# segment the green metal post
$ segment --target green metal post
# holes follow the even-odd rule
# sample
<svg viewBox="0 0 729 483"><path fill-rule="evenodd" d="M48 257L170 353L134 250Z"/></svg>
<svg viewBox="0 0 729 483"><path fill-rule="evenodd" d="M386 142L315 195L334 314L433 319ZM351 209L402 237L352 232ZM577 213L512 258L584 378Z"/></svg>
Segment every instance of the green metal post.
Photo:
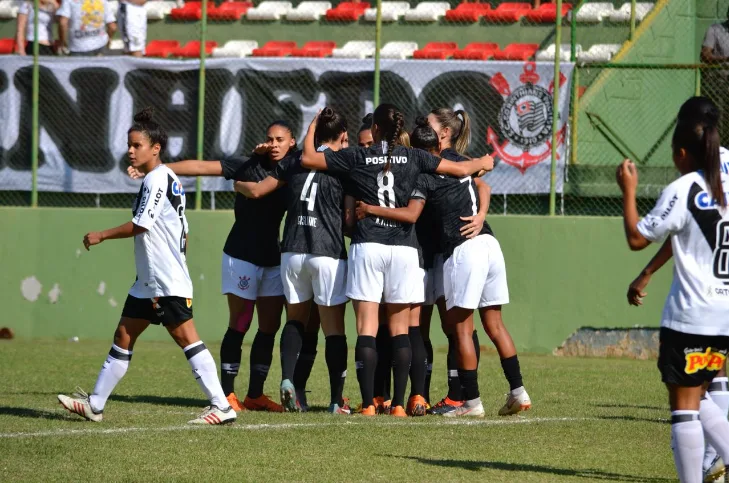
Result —
<svg viewBox="0 0 729 483"><path fill-rule="evenodd" d="M570 32L570 45L571 49L570 58L571 62L576 62L576 38L577 34L576 29L577 28L576 21L576 17L579 10L584 2L580 2L576 7L571 13Z"/></svg>
<svg viewBox="0 0 729 483"><path fill-rule="evenodd" d="M197 121L197 160L203 159L204 127L205 94L206 84L206 74L205 65L206 53L205 49L207 32L207 12L208 0L203 0L202 5L202 13L200 37L200 55L199 78L198 114ZM202 206L202 178L198 176L196 182L195 210L201 210Z"/></svg>
<svg viewBox="0 0 729 483"><path fill-rule="evenodd" d="M31 191L31 207L38 207L38 178L39 144L39 37L38 33L39 29L39 16L40 4L39 0L34 0L34 28L32 83L32 95L31 148L31 168L32 172ZM25 46L18 46L18 48L25 48Z"/></svg>
<svg viewBox="0 0 729 483"><path fill-rule="evenodd" d="M636 27L636 0L631 0L631 4L630 25L630 35L629 39L632 41L634 38L635 31Z"/></svg>
<svg viewBox="0 0 729 483"><path fill-rule="evenodd" d="M562 0L556 0L556 8L557 16L555 30L555 44L556 48L555 52L554 73L553 106L552 135L550 182L549 211L549 216L554 216L556 212L556 192L557 170L557 151L558 147L557 142L558 137L559 115L560 66L560 51L562 31Z"/></svg>
<svg viewBox="0 0 729 483"><path fill-rule="evenodd" d="M576 164L577 160L578 138L577 134L579 111L579 85L580 69L576 66L573 71L573 80L571 96L572 105L571 108L570 144L570 164Z"/></svg>
<svg viewBox="0 0 729 483"><path fill-rule="evenodd" d="M695 69L695 95L700 97L701 93L701 70L698 66Z"/></svg>
<svg viewBox="0 0 729 483"><path fill-rule="evenodd" d="M374 58L375 62L374 73L373 100L375 108L379 105L380 101L380 60L382 24L381 12L382 12L382 0L377 0L377 4L375 42L375 53Z"/></svg>

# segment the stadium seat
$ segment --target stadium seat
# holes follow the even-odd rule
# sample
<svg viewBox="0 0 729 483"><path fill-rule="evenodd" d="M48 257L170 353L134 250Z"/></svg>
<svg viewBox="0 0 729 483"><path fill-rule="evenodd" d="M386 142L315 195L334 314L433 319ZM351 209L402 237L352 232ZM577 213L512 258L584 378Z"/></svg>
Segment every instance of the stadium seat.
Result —
<svg viewBox="0 0 729 483"><path fill-rule="evenodd" d="M289 12L292 8L292 3L284 1L267 1L262 2L256 7L249 9L246 14L246 18L249 20L259 20L266 21L279 20Z"/></svg>
<svg viewBox="0 0 729 483"><path fill-rule="evenodd" d="M555 44L550 44L546 49L538 51L535 58L538 61L554 61L556 49ZM571 59L571 44L562 44L560 47L560 60L568 63ZM575 46L576 56L582 51L582 46L578 44Z"/></svg>
<svg viewBox="0 0 729 483"><path fill-rule="evenodd" d="M15 38L5 38L0 40L0 55L13 54L15 50Z"/></svg>
<svg viewBox="0 0 729 483"><path fill-rule="evenodd" d="M430 42L422 49L420 49L413 52L413 58L418 59L437 59L444 60L452 56L458 49L457 43L453 42Z"/></svg>
<svg viewBox="0 0 729 483"><path fill-rule="evenodd" d="M20 2L16 2L11 0L2 0L0 3L0 18L9 19L16 18L19 8Z"/></svg>
<svg viewBox="0 0 729 483"><path fill-rule="evenodd" d="M609 20L616 23L626 23L630 21L631 11L631 3L629 2L623 4L621 8L615 11L610 15ZM636 3L635 15L637 23L638 22L642 21L647 15L653 7L654 3Z"/></svg>
<svg viewBox="0 0 729 483"><path fill-rule="evenodd" d="M374 56L375 50L375 41L349 41L341 48L337 48L333 50L332 55L335 58L351 58L362 59Z"/></svg>
<svg viewBox="0 0 729 483"><path fill-rule="evenodd" d="M268 41L263 47L252 50L252 56L257 57L285 57L290 55L297 47L296 42L290 41Z"/></svg>
<svg viewBox="0 0 729 483"><path fill-rule="evenodd" d="M200 54L200 41L195 40L189 42L183 47L181 47L172 52L172 55L185 58L199 58ZM205 51L208 56L212 54L213 49L217 47L217 42L213 41L205 41Z"/></svg>
<svg viewBox="0 0 729 483"><path fill-rule="evenodd" d="M615 10L613 4L608 2L598 2L594 3L584 3L579 9L576 14L576 21L579 23L601 23L604 18L608 18Z"/></svg>
<svg viewBox="0 0 729 483"><path fill-rule="evenodd" d="M168 57L176 51L181 46L177 40L156 40L149 42L145 50L145 55L148 57L160 57L164 58Z"/></svg>
<svg viewBox="0 0 729 483"><path fill-rule="evenodd" d="M488 43L477 42L473 43L469 43L464 49L456 51L453 55L454 59L467 60L488 60L493 56L495 52L499 51L499 45L495 43Z"/></svg>
<svg viewBox="0 0 729 483"><path fill-rule="evenodd" d="M370 4L366 2L355 3L351 2L342 2L336 6L336 8L328 10L325 15L328 21L341 22L353 22L358 20L370 6Z"/></svg>
<svg viewBox="0 0 729 483"><path fill-rule="evenodd" d="M208 19L215 21L239 21L253 5L251 2L228 1L222 3L217 7L208 12Z"/></svg>
<svg viewBox="0 0 729 483"><path fill-rule="evenodd" d="M109 7L112 14L116 19L117 17L119 6L119 1L117 0L111 0L107 1L108 8Z"/></svg>
<svg viewBox="0 0 729 483"><path fill-rule="evenodd" d="M450 4L446 2L421 2L413 9L406 11L403 17L405 21L412 22L435 22L444 17L447 11L450 7Z"/></svg>
<svg viewBox="0 0 729 483"><path fill-rule="evenodd" d="M190 1L185 3L182 7L174 8L170 11L169 19L176 21L199 21L202 17L202 2L198 1ZM215 8L214 3L212 2L208 2L208 9L209 11Z"/></svg>
<svg viewBox="0 0 729 483"><path fill-rule="evenodd" d="M381 18L382 22L397 22L410 8L410 4L407 2L382 2L381 13ZM377 8L368 8L364 14L365 21L372 22L376 22Z"/></svg>
<svg viewBox="0 0 729 483"><path fill-rule="evenodd" d="M294 50L291 55L295 57L316 57L321 58L331 56L336 44L334 41L310 41L305 43L302 47Z"/></svg>
<svg viewBox="0 0 729 483"><path fill-rule="evenodd" d="M622 45L620 44L594 44L586 51L582 51L577 54L577 61L580 63L593 63L610 62L615 54L621 49Z"/></svg>
<svg viewBox="0 0 729 483"><path fill-rule="evenodd" d="M326 11L332 8L332 3L325 1L303 1L294 9L289 11L286 15L286 19L290 21L303 21L308 22L313 21L317 21L326 14Z"/></svg>
<svg viewBox="0 0 729 483"><path fill-rule="evenodd" d="M492 9L489 3L461 3L454 9L446 11L445 20L451 22L475 23L479 21L484 12Z"/></svg>
<svg viewBox="0 0 729 483"><path fill-rule="evenodd" d="M509 44L506 48L501 51L494 52L494 60L528 60L536 54L538 48L538 44L522 44L517 43L513 44Z"/></svg>
<svg viewBox="0 0 729 483"><path fill-rule="evenodd" d="M218 58L225 57L236 57L240 58L250 56L254 49L258 48L258 42L250 40L232 40L227 42L221 47L213 49L212 53L212 57Z"/></svg>
<svg viewBox="0 0 729 483"><path fill-rule="evenodd" d="M382 47L380 54L381 58L390 59L405 59L413 56L414 51L418 49L418 45L416 42L398 41L392 41L394 42L389 42Z"/></svg>
<svg viewBox="0 0 729 483"><path fill-rule="evenodd" d="M532 10L531 4L527 3L505 2L498 5L496 9L484 11L482 17L486 20L493 23L514 23L519 22L524 15Z"/></svg>
<svg viewBox="0 0 729 483"><path fill-rule="evenodd" d="M557 18L556 3L547 3L541 5L537 8L528 12L524 15L524 19L528 22L535 23L555 23ZM572 4L562 3L562 10L560 18L568 14L572 8Z"/></svg>
<svg viewBox="0 0 729 483"><path fill-rule="evenodd" d="M162 20L171 13L172 9L176 8L177 3L174 1L170 1L158 0L156 1L147 1L144 6L145 6L148 21L151 20Z"/></svg>

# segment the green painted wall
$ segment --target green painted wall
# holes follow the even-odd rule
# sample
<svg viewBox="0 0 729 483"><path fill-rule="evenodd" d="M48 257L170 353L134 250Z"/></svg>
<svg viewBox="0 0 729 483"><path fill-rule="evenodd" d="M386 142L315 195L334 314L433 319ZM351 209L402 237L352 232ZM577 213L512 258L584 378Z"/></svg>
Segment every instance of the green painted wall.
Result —
<svg viewBox="0 0 729 483"><path fill-rule="evenodd" d="M625 297L627 286L656 249L650 249L643 253L630 253L623 239L622 222L616 218L565 218L493 216L489 218L505 253L512 303L504 308L505 320L519 349L535 352L550 352L580 326L625 327L636 325L656 326L671 276L668 267L657 277L644 306L639 309L628 306ZM86 232L118 225L129 219L129 210L0 208L0 224L3 228L0 238L0 326L12 327L20 338L57 338L110 339L129 288L134 279L133 245L130 240L108 241L86 253L81 242ZM232 222L232 212L188 212L191 230L189 244L189 266L195 289L195 320L202 337L211 341L220 340L227 324L227 307L224 297L220 295L220 260L222 247ZM27 301L21 293L21 281L34 276L43 286L36 302ZM163 329L153 327L143 336L150 339L168 337ZM436 346L446 343L435 320L433 335ZM57 283L61 292L56 303L50 303L49 294ZM348 313L348 334L355 335L351 309ZM106 285L104 295L97 293L101 281Z"/></svg>

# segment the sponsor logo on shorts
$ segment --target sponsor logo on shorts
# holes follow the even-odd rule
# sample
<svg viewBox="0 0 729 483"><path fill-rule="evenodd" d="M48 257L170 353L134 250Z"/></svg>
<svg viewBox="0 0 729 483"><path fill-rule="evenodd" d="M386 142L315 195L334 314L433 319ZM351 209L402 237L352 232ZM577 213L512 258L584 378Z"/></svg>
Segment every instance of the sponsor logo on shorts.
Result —
<svg viewBox="0 0 729 483"><path fill-rule="evenodd" d="M243 277L239 277L238 288L244 291L247 290L250 286L250 277L244 276Z"/></svg>
<svg viewBox="0 0 729 483"><path fill-rule="evenodd" d="M721 370L727 358L726 354L717 351L710 347L703 351L700 349L685 349L685 358L686 362L685 371L686 374L694 374L701 370L713 371L717 371Z"/></svg>

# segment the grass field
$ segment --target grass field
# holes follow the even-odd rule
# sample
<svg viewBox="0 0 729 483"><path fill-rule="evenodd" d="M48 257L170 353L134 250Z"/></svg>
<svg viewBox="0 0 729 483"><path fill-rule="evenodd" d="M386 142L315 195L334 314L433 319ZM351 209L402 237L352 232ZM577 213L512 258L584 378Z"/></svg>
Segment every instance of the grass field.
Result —
<svg viewBox="0 0 729 483"><path fill-rule="evenodd" d="M109 345L105 342L27 341L0 341L0 481L144 481L167 480L190 481L387 481L583 482L592 481L659 482L676 481L669 444L668 407L654 361L521 356L522 369L534 408L523 416L504 418L495 417L507 388L496 354L483 353L480 372L481 394L488 416L480 421L447 420L432 416L402 421L384 416L368 419L359 416L337 417L325 413L328 391L322 343L309 387L313 411L306 414L241 413L233 426L196 428L185 425L206 403L192 376L184 355L172 342L138 342L129 372L107 404L103 423L89 423L65 412L57 403L56 393L72 391L77 384L90 392ZM432 393L434 398L445 394L444 352L436 352ZM344 394L358 402L358 390L350 352L350 374ZM280 369L274 364L265 390L277 396ZM241 388L247 385L247 363L245 373L238 381ZM217 359L218 345L210 347Z"/></svg>

